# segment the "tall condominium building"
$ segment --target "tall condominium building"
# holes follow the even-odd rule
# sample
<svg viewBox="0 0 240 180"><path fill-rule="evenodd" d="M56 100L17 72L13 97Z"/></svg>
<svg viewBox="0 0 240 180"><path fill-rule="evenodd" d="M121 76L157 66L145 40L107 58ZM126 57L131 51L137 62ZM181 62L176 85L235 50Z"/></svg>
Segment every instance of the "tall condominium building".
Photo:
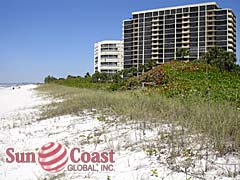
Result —
<svg viewBox="0 0 240 180"><path fill-rule="evenodd" d="M236 53L236 17L231 9L222 9L214 2L209 3L206 3L173 7L142 11L132 13L132 18L124 21L123 22L124 54L124 68L128 68L134 66L138 67L141 64L145 64L151 59L156 60L157 63L163 63L178 58L177 56L180 48L188 51L188 55L186 58L190 60L199 58L210 48L215 46L223 48L224 50Z"/></svg>
<svg viewBox="0 0 240 180"><path fill-rule="evenodd" d="M123 68L123 41L117 40L105 40L107 41L102 41L94 44L94 73L97 72L107 73L110 74L115 73L122 70Z"/></svg>

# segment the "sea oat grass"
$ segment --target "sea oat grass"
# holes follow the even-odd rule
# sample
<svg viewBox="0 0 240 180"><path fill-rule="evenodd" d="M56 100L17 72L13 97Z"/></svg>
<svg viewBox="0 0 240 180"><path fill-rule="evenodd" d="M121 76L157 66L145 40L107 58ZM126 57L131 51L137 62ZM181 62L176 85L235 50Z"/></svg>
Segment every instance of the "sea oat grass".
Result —
<svg viewBox="0 0 240 180"><path fill-rule="evenodd" d="M54 99L53 103L43 107L42 118L48 118L62 115L73 114L77 114L81 111L87 109L97 109L98 111L102 111L125 117L128 121L132 120L141 122L160 123L166 123L179 125L187 129L187 134L192 134L201 133L206 137L211 139L213 146L222 153L229 149L234 150L240 150L240 113L234 105L226 101L213 101L198 96L174 97L169 98L154 91L152 92L140 90L130 91L121 91L111 92L107 91L69 87L51 84L52 85L43 85L38 87L37 90L46 97Z"/></svg>

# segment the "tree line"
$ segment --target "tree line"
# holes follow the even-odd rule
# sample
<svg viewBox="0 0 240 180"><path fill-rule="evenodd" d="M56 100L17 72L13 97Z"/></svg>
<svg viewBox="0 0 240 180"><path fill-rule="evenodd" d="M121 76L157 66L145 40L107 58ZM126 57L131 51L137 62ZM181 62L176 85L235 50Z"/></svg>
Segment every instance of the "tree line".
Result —
<svg viewBox="0 0 240 180"><path fill-rule="evenodd" d="M68 75L66 79L67 80L72 79L76 79L76 78L81 82L87 82L98 83L111 82L118 83L123 81L124 79L140 75L154 68L157 64L156 60L151 59L149 60L148 60L146 64L141 64L137 66L132 66L134 67L124 69L118 72L113 74L109 74L101 72L95 72L92 76L88 71L84 77L78 76L74 76ZM211 65L217 67L222 71L227 71L236 73L240 76L240 67L237 63L237 59L235 54L231 52L227 52L221 48L217 47L213 47L208 50L208 52L198 60L195 61L200 61ZM176 60L179 61L184 61L188 59L189 55L189 50L185 48L178 48L176 54ZM56 81L57 80L63 80L65 79L61 78L58 79L54 77L49 75L44 80L45 83L51 83Z"/></svg>

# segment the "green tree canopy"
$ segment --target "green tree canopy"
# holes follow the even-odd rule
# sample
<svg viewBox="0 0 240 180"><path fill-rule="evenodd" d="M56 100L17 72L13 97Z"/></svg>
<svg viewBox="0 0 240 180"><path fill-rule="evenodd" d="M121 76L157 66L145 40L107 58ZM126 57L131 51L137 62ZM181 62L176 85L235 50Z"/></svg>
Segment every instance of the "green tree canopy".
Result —
<svg viewBox="0 0 240 180"><path fill-rule="evenodd" d="M52 76L48 75L49 76L45 77L44 81L45 83L49 83L53 82L57 80L58 79Z"/></svg>
<svg viewBox="0 0 240 180"><path fill-rule="evenodd" d="M233 71L236 67L236 60L237 62L236 56L235 54L231 52L227 52L223 49L218 47L212 47L214 48L210 48L206 54L204 55L202 60L209 64L210 64L219 68L222 70Z"/></svg>
<svg viewBox="0 0 240 180"><path fill-rule="evenodd" d="M84 77L86 78L90 78L91 76L89 72L87 72Z"/></svg>
<svg viewBox="0 0 240 180"><path fill-rule="evenodd" d="M178 48L176 52L176 59L179 60L185 60L189 55L189 49L185 48Z"/></svg>

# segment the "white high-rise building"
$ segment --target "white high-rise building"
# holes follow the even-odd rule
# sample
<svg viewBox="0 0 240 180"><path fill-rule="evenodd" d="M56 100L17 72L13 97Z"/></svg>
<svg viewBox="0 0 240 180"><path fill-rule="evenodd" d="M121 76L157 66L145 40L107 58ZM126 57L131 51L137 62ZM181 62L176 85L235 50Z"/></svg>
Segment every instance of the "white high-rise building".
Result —
<svg viewBox="0 0 240 180"><path fill-rule="evenodd" d="M123 68L123 41L117 40L106 40L104 41L103 41L95 43L94 48L94 73L96 72L100 72L110 74L112 74L122 70Z"/></svg>

